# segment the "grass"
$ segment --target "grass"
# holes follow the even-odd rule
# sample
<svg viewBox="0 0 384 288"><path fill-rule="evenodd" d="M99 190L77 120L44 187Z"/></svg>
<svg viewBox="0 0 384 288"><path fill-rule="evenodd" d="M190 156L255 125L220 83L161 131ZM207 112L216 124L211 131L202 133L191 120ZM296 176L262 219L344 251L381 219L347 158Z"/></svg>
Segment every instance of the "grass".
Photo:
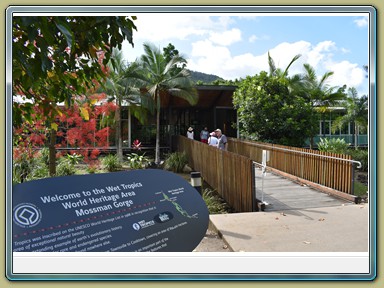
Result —
<svg viewBox="0 0 384 288"><path fill-rule="evenodd" d="M354 195L357 196L366 196L368 189L369 188L365 185L357 181L355 181L354 184Z"/></svg>

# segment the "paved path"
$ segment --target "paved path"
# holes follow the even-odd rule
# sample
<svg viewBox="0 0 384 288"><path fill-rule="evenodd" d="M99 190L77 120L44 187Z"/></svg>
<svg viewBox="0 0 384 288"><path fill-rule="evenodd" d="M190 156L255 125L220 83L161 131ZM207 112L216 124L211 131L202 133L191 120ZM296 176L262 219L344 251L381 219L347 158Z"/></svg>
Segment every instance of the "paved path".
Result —
<svg viewBox="0 0 384 288"><path fill-rule="evenodd" d="M369 209L369 204L348 204L343 206L335 207L316 208L300 210L289 210L278 212L274 211L270 212L259 212L224 214L210 216L211 226L216 229L232 251L238 252L242 251L247 252L368 252L369 237L368 233L369 229L368 221Z"/></svg>

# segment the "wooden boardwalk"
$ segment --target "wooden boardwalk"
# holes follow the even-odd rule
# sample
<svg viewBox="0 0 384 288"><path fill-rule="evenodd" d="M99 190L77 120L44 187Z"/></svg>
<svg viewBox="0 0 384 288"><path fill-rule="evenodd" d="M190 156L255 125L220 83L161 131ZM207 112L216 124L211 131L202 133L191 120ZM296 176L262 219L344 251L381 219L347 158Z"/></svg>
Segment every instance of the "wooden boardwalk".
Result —
<svg viewBox="0 0 384 288"><path fill-rule="evenodd" d="M256 169L256 198L265 203L265 207L264 211L276 211L295 210L315 208L339 206L352 202L328 194L303 185L298 184L290 180L269 172L267 172L263 179L261 169Z"/></svg>

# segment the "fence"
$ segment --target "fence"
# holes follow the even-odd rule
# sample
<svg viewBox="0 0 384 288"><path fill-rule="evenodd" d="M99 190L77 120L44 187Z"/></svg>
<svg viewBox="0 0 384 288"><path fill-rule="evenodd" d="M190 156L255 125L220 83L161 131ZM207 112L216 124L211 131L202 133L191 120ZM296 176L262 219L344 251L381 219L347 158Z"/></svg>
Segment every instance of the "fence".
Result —
<svg viewBox="0 0 384 288"><path fill-rule="evenodd" d="M352 160L350 155L344 155L331 153L327 153L313 150L263 143L242 140L233 138L229 138L228 145L230 151L247 157L258 163L262 163L262 150L270 151L270 157L267 166L311 182L315 183L349 194L353 194L353 163L359 163Z"/></svg>
<svg viewBox="0 0 384 288"><path fill-rule="evenodd" d="M242 212L249 212L253 211L254 199L253 192L252 160L241 155L221 150L198 141L194 141L182 136L177 136L177 147L178 151L185 151L188 157L189 163L195 170L200 172L203 179L221 195L226 201L230 205L237 211Z"/></svg>

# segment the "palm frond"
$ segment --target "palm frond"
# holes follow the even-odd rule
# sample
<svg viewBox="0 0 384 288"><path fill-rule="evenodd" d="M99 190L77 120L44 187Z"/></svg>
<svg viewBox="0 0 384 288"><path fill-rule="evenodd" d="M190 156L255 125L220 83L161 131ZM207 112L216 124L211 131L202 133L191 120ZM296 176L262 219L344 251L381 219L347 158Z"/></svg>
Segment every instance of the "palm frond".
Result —
<svg viewBox="0 0 384 288"><path fill-rule="evenodd" d="M268 57L269 71L269 75L271 75L271 76L275 74L276 68L276 67L275 63L273 59L270 55L269 50L268 53Z"/></svg>
<svg viewBox="0 0 384 288"><path fill-rule="evenodd" d="M288 71L291 65L301 57L301 54L296 54L298 55L295 55L288 65L284 71L283 76L284 77L286 77L288 75Z"/></svg>

